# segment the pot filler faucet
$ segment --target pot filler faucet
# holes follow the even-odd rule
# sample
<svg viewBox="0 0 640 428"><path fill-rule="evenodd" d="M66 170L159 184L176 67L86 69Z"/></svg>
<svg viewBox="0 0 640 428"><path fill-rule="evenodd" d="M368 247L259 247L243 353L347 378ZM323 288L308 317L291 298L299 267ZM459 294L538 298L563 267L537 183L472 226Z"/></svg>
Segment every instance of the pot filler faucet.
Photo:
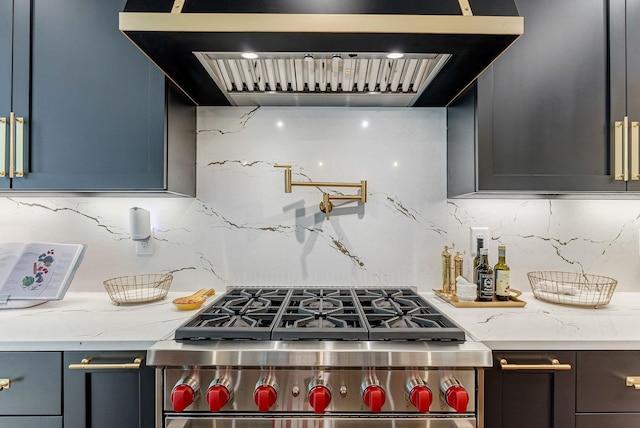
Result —
<svg viewBox="0 0 640 428"><path fill-rule="evenodd" d="M292 186L334 187L343 187L360 188L360 195L331 195L327 193L323 193L323 200L320 202L319 207L320 211L326 214L326 219L329 220L329 214L333 208L333 204L330 200L344 200L359 201L366 204L367 196L367 181L363 180L359 183L320 182L306 182L292 181L291 165L273 165L277 168L284 168L285 188L285 193L292 193Z"/></svg>

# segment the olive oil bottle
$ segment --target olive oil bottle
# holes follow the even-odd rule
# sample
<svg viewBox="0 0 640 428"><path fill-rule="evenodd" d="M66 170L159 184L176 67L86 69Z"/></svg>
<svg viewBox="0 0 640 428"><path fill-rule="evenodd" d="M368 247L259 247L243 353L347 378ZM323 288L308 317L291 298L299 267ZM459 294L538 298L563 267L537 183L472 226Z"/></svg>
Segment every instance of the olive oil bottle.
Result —
<svg viewBox="0 0 640 428"><path fill-rule="evenodd" d="M494 271L495 281L494 279L496 299L501 301L505 301L509 300L510 278L510 269L506 262L506 246L498 246L498 262L494 267Z"/></svg>

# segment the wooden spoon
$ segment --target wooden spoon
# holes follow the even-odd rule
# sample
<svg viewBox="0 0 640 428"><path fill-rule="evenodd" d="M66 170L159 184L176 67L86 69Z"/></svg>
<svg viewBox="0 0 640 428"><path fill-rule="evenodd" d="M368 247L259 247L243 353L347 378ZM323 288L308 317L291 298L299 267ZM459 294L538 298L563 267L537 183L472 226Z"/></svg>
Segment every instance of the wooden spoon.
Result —
<svg viewBox="0 0 640 428"><path fill-rule="evenodd" d="M205 301L206 301L207 297L215 294L215 289L204 289L204 288L189 296L184 297L180 297L173 300L174 305L180 310L194 310L200 308Z"/></svg>

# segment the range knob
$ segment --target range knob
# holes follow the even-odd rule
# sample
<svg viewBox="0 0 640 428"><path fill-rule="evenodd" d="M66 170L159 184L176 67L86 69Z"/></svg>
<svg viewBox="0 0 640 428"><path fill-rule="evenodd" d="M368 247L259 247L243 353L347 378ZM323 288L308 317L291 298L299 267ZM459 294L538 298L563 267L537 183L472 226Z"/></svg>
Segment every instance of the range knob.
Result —
<svg viewBox="0 0 640 428"><path fill-rule="evenodd" d="M386 394L384 390L381 386L377 385L373 385L366 387L363 393L363 399L365 403L370 409L372 412L377 413L381 411L386 399Z"/></svg>
<svg viewBox="0 0 640 428"><path fill-rule="evenodd" d="M278 390L277 385L272 377L268 376L259 380L254 390L254 401L260 412L266 412L276 403Z"/></svg>
<svg viewBox="0 0 640 428"><path fill-rule="evenodd" d="M433 399L433 394L427 383L417 376L416 378L408 380L406 387L406 396L411 403L419 412L424 413L428 412Z"/></svg>
<svg viewBox="0 0 640 428"><path fill-rule="evenodd" d="M212 381L206 393L206 400L209 406L210 411L214 412L218 412L232 399L232 390L230 387L230 381L225 378L217 378Z"/></svg>
<svg viewBox="0 0 640 428"><path fill-rule="evenodd" d="M443 380L440 386L446 403L459 413L463 413L467 411L467 407L469 402L469 395L464 387L456 378L451 377Z"/></svg>
<svg viewBox="0 0 640 428"><path fill-rule="evenodd" d="M314 413L319 414L323 413L328 406L331 400L331 392L326 386L322 385L317 385L312 387L309 391L308 397L309 403L314 409Z"/></svg>
<svg viewBox="0 0 640 428"><path fill-rule="evenodd" d="M175 412L183 412L188 406L192 404L199 389L199 383L196 371L193 371L188 374L183 376L176 384L172 390L170 398Z"/></svg>

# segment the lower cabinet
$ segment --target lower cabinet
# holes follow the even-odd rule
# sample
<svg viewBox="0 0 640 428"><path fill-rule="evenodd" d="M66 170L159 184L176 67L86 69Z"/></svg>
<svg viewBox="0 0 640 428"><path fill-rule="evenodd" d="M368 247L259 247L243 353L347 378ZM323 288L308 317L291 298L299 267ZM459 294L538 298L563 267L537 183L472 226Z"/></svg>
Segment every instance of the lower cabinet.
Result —
<svg viewBox="0 0 640 428"><path fill-rule="evenodd" d="M4 417L0 416L0 427L5 428L63 428L62 416L31 416L9 417Z"/></svg>
<svg viewBox="0 0 640 428"><path fill-rule="evenodd" d="M64 352L63 373L64 387L63 402L64 428L111 428L116 427L125 428L153 428L155 424L154 404L155 388L155 373L153 368L145 365L144 352Z"/></svg>
<svg viewBox="0 0 640 428"><path fill-rule="evenodd" d="M484 426L488 428L575 428L575 416L576 356L575 352L526 352L514 351L512 352L493 352L493 368L485 370L485 403Z"/></svg>
<svg viewBox="0 0 640 428"><path fill-rule="evenodd" d="M577 354L576 428L606 427L627 428L636 428L640 426L640 351L584 351Z"/></svg>
<svg viewBox="0 0 640 428"><path fill-rule="evenodd" d="M0 428L62 428L62 401L61 354L57 352L0 352L0 417Z"/></svg>

